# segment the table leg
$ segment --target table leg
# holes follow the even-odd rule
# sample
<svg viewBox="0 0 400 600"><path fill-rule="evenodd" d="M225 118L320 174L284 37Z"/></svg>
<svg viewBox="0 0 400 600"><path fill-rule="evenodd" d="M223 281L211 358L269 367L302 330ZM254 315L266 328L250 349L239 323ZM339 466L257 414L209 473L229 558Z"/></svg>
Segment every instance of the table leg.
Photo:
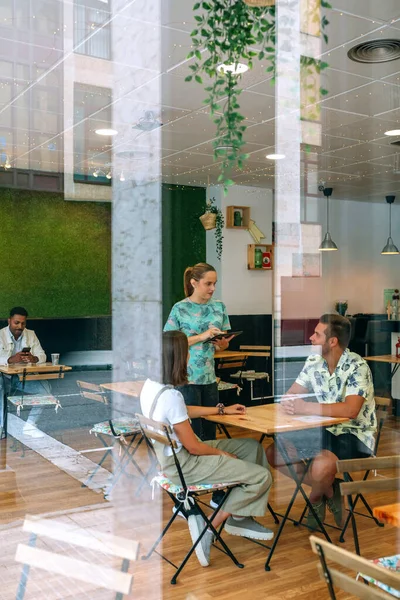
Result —
<svg viewBox="0 0 400 600"><path fill-rule="evenodd" d="M299 478L286 450L284 443L280 442L279 435L274 435L273 437L278 449L284 460L295 483L296 487L281 522L269 552L265 565L265 570L268 571L271 569L269 565L281 534L285 524L288 519L290 513L298 493L300 491L305 501L306 505L311 511L321 531L324 535L328 542L332 542L325 528L320 520L302 487L302 484L311 463L311 459L307 461L304 473Z"/></svg>

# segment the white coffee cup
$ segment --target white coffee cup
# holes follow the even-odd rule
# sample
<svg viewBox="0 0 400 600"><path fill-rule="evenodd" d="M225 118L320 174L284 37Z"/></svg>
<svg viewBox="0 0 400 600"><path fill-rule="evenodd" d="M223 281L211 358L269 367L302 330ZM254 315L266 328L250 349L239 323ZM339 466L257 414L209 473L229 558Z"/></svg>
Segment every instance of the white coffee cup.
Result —
<svg viewBox="0 0 400 600"><path fill-rule="evenodd" d="M52 365L57 365L59 364L59 360L60 354L56 353L52 354L51 355L51 359Z"/></svg>

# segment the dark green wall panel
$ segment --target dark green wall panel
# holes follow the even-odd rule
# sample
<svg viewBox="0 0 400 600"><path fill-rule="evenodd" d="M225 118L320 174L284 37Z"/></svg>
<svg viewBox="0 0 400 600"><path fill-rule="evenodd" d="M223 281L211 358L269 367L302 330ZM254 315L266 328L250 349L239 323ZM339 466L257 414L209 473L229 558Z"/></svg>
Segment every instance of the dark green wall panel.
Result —
<svg viewBox="0 0 400 600"><path fill-rule="evenodd" d="M206 203L206 188L183 186L176 186L163 184L162 193L163 247L163 317L165 321L173 304L184 297L183 288L183 274L186 267L206 260L206 240L205 231L199 219L200 215L204 212Z"/></svg>
<svg viewBox="0 0 400 600"><path fill-rule="evenodd" d="M25 306L32 317L43 317L105 315L110 314L110 264L111 242L111 205L107 203L79 202L64 202L62 194L42 192L0 189L0 261L1 275L0 298L0 316L5 317L12 306L17 305Z"/></svg>

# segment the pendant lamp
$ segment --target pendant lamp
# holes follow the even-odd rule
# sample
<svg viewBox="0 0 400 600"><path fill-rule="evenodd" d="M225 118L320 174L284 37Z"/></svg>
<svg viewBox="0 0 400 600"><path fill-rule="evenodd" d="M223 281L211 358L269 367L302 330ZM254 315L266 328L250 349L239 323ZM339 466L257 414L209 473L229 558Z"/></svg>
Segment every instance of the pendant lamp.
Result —
<svg viewBox="0 0 400 600"><path fill-rule="evenodd" d="M323 188L324 195L327 199L327 231L323 240L319 248L320 251L333 251L338 250L337 246L331 237L329 230L329 198L332 194L333 188Z"/></svg>
<svg viewBox="0 0 400 600"><path fill-rule="evenodd" d="M381 253L381 254L385 255L389 255L400 254L399 250L398 249L394 243L391 236L391 206L395 200L395 196L386 196L386 201L389 205L389 236L387 240L387 242Z"/></svg>

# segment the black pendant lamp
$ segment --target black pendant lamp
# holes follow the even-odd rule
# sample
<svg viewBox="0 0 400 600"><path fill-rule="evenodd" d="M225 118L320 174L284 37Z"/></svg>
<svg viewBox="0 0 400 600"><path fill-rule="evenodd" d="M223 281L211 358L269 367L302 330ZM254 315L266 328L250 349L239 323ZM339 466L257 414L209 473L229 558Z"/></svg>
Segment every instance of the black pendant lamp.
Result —
<svg viewBox="0 0 400 600"><path fill-rule="evenodd" d="M329 230L329 198L332 194L333 190L332 188L325 188L324 186L323 191L324 196L327 198L327 231L323 240L319 248L320 251L335 251L339 249L332 239Z"/></svg>
<svg viewBox="0 0 400 600"><path fill-rule="evenodd" d="M394 243L391 236L391 206L395 200L395 196L386 196L386 201L389 205L389 236L387 240L387 242L381 253L381 254L386 255L391 255L400 254L400 253L398 249Z"/></svg>

